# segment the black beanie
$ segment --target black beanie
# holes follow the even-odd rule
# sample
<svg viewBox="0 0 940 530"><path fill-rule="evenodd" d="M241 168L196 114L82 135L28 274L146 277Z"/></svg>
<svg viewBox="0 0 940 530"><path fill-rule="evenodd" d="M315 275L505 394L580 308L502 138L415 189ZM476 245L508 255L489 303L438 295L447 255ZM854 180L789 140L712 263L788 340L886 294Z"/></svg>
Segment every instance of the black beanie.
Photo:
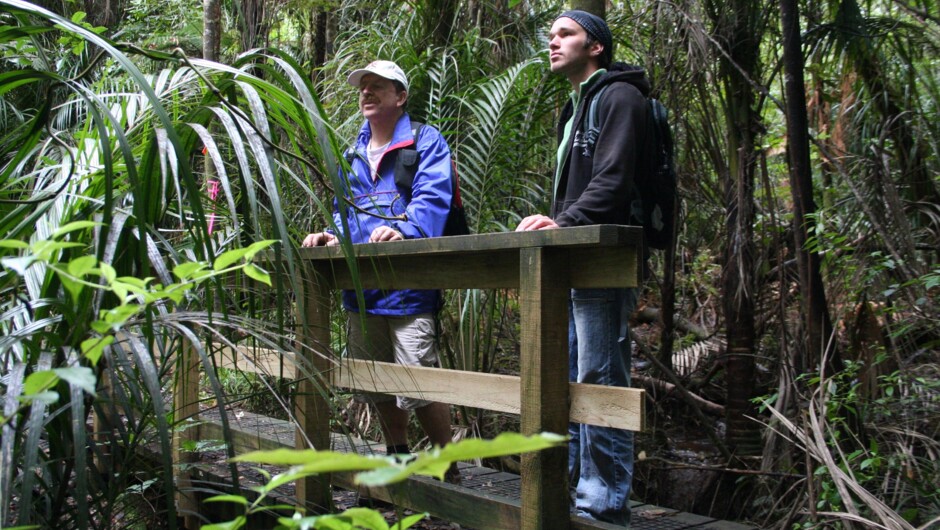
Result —
<svg viewBox="0 0 940 530"><path fill-rule="evenodd" d="M605 21L601 18L588 12L580 10L568 10L561 14L558 18L570 18L576 22L585 29L585 31L603 46L602 58L606 59L602 62L605 64L610 64L612 60L613 48L613 43L611 31Z"/></svg>

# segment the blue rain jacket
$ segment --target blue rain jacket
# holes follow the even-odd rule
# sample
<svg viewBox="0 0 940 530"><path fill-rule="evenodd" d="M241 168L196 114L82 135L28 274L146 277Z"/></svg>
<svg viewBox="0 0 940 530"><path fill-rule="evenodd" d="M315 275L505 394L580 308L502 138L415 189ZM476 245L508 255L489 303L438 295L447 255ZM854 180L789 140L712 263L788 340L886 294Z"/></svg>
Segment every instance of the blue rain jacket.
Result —
<svg viewBox="0 0 940 530"><path fill-rule="evenodd" d="M340 236L347 230L353 244L367 243L374 229L383 225L392 227L408 239L442 236L453 194L451 153L445 139L437 130L429 126L422 127L417 142L414 137L409 115L405 114L397 122L392 141L378 165L378 178L373 181L366 151L372 134L368 120L364 123L357 138L351 163L351 173L342 179L344 187L343 194L368 214L334 200L334 222ZM439 308L442 293L437 290L396 290L392 291L364 290L366 312L379 315L402 316L434 312ZM411 201L406 204L395 184L393 173L396 159L404 148L416 149L419 155L419 166L413 182ZM347 290L343 292L343 304L348 311L359 312L359 307L355 291ZM383 219L369 213L402 218L397 220Z"/></svg>

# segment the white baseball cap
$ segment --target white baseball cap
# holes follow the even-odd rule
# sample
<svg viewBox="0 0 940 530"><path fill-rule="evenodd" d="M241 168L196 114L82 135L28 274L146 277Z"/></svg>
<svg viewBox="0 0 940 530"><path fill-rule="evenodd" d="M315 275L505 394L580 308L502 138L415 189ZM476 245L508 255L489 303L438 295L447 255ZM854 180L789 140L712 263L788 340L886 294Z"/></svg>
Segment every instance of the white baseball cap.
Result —
<svg viewBox="0 0 940 530"><path fill-rule="evenodd" d="M368 64L366 67L355 70L349 74L347 80L349 84L355 87L359 87L363 76L370 73L394 81L401 82L407 92L409 88L408 80L402 69L395 62L384 60L377 60Z"/></svg>

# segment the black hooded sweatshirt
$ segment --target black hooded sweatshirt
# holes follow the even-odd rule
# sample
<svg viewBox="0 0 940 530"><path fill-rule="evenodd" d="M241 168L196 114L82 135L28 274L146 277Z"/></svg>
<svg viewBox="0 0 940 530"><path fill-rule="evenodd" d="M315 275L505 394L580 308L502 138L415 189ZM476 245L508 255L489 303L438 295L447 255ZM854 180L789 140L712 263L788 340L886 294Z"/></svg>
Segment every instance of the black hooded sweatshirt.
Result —
<svg viewBox="0 0 940 530"><path fill-rule="evenodd" d="M564 227L600 224L640 224L642 208L639 195L635 182L636 176L644 174L651 158L643 155L650 150L649 134L651 118L647 101L651 87L643 69L622 63L616 63L587 89L576 111L570 139L569 151L564 161L552 207L552 217L557 224ZM588 109L595 95L607 85L598 102L597 123L593 131L585 131ZM558 142L563 141L565 127L574 110L570 99L562 112L558 125Z"/></svg>

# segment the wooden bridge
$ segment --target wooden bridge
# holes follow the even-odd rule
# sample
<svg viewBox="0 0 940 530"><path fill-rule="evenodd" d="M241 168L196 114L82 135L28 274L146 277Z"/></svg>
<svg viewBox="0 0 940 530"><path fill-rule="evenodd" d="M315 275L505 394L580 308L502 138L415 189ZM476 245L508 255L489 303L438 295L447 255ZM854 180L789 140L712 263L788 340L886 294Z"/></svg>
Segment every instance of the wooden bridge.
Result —
<svg viewBox="0 0 940 530"><path fill-rule="evenodd" d="M521 433L566 432L569 421L637 430L644 427L644 394L642 390L569 383L567 353L568 303L570 288L637 287L641 262L641 230L636 227L602 225L530 232L485 234L354 246L350 256L337 246L300 249L304 271L303 292L296 294L301 313L298 338L306 359L271 358L272 351L224 350L216 351L219 364L245 370L281 373L299 380L294 447L363 451L369 445L330 435L330 408L319 388L327 385L408 396L520 415ZM331 313L335 290L356 288L411 289L509 288L518 290L521 323L520 376L509 376L340 359L330 348ZM477 529L519 529L616 528L571 515L567 488L567 448L563 447L522 455L521 476L480 478L496 472L463 466L464 484L460 486L413 478L407 485L372 491L370 495ZM296 483L296 503L312 507L332 505L332 485L355 488L346 476L309 477ZM190 373L182 377L174 397L179 417L195 416L199 365L193 358ZM673 512L668 525L641 526L643 506L636 506L633 528L734 528L708 518ZM242 450L285 445L283 427L275 441L259 432L238 435ZM208 423L197 431L184 431L177 437L221 438ZM480 484L503 484L501 492L488 492ZM178 476L181 485L192 477Z"/></svg>

